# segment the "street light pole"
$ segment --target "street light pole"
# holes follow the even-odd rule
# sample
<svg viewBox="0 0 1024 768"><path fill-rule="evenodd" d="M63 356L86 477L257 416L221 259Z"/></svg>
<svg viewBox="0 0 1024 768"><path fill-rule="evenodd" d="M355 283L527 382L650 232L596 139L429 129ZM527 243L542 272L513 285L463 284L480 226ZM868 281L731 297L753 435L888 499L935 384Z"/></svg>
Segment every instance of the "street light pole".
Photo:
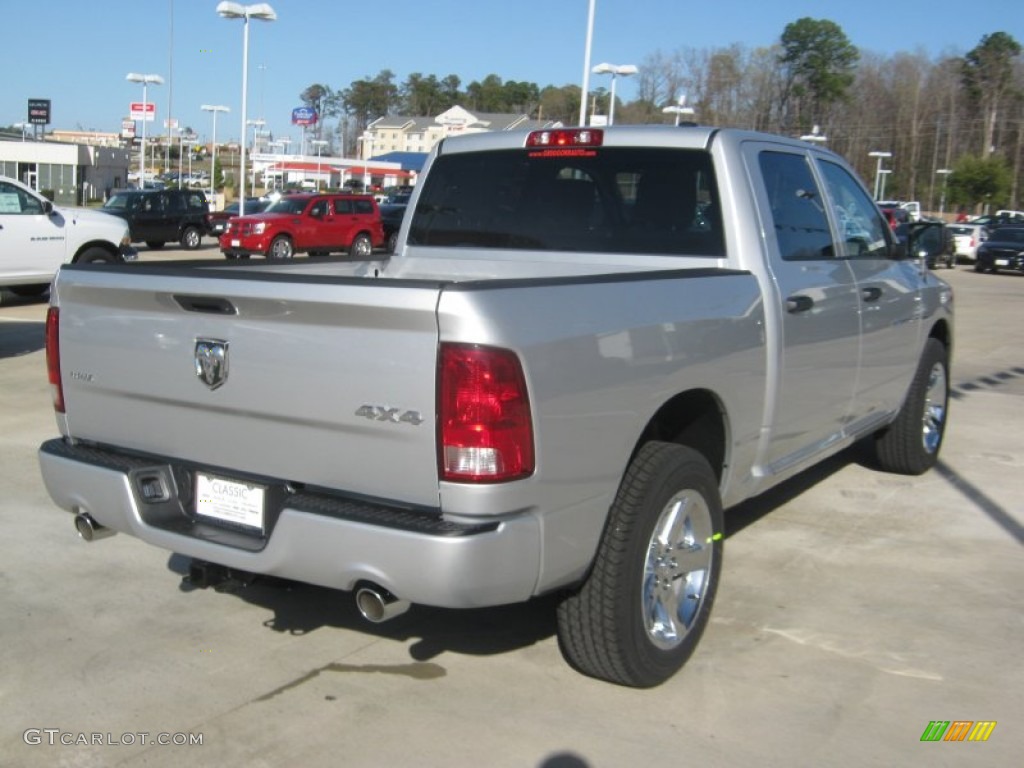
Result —
<svg viewBox="0 0 1024 768"><path fill-rule="evenodd" d="M614 117L616 94L616 80L618 76L627 76L635 74L640 70L634 65L615 65L607 63L601 63L593 68L592 72L595 74L611 74L610 103L608 117L608 126L613 125L614 121Z"/></svg>
<svg viewBox="0 0 1024 768"><path fill-rule="evenodd" d="M318 157L317 165L316 188L318 192L320 191L321 175L321 149L329 143L325 140L315 139L310 142L317 150L317 159Z"/></svg>
<svg viewBox="0 0 1024 768"><path fill-rule="evenodd" d="M586 117L586 109L588 98L589 81L591 53L595 12L595 0L589 0L588 23L586 36L582 87L579 116L579 125L584 128L587 124Z"/></svg>
<svg viewBox="0 0 1024 768"><path fill-rule="evenodd" d="M868 156L877 158L876 172L874 186L874 196L876 201L881 200L880 183L882 179L882 165L883 159L892 157L892 153L887 151L870 151Z"/></svg>
<svg viewBox="0 0 1024 768"><path fill-rule="evenodd" d="M216 195L215 188L216 155L217 147L216 133L217 123L217 112L229 112L230 110L227 106L219 105L211 105L205 104L200 106L203 111L212 112L213 118L212 149L211 165L210 169L211 183L211 202Z"/></svg>
<svg viewBox="0 0 1024 768"><path fill-rule="evenodd" d="M276 13L270 5L266 3L246 5L228 0L224 0L217 5L216 11L222 17L231 19L238 18L243 20L243 51L241 117L241 135L240 174L242 186L239 201L239 216L244 216L245 200L244 190L245 176L245 161L246 157L245 136L247 121L247 82L249 27L249 18L255 18L267 21L273 21L277 18Z"/></svg>
<svg viewBox="0 0 1024 768"><path fill-rule="evenodd" d="M164 80L160 75L154 74L148 74L128 73L125 79L131 82L141 83L143 87L142 133L140 144L139 189L145 189L145 156L146 124L148 116L147 102L147 87L149 83L158 84L163 84Z"/></svg>
<svg viewBox="0 0 1024 768"><path fill-rule="evenodd" d="M251 182L250 186L251 194L250 196L255 197L255 176L256 172L255 163L255 156L259 147L258 142L258 138L262 133L262 129L266 121L260 118L247 121L248 124L253 126L253 146L252 150L254 158L253 162ZM243 161L242 175L242 193L241 197L244 198L245 183L244 176L244 160L245 154L244 133L243 131L242 163Z"/></svg>
<svg viewBox="0 0 1024 768"><path fill-rule="evenodd" d="M664 107L662 112L666 114L675 114L675 127L679 127L681 115L685 114L692 116L695 112L693 108L685 106L686 94L680 94L677 100L677 104Z"/></svg>
<svg viewBox="0 0 1024 768"><path fill-rule="evenodd" d="M940 214L944 213L946 201L946 187L948 176L954 171L951 169L944 168L936 170L936 174L942 175L942 183L940 201Z"/></svg>

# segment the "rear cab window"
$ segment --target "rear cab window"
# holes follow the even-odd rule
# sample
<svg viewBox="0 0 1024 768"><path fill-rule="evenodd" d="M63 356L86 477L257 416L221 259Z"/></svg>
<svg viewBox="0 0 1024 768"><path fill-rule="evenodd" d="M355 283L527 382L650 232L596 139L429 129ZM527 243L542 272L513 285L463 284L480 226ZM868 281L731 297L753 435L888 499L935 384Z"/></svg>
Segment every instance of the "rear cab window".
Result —
<svg viewBox="0 0 1024 768"><path fill-rule="evenodd" d="M718 194L711 157L703 150L663 148L597 147L578 154L508 149L442 155L436 158L426 179L410 224L409 245L544 251L589 251L602 253L684 255L720 258L726 255Z"/></svg>

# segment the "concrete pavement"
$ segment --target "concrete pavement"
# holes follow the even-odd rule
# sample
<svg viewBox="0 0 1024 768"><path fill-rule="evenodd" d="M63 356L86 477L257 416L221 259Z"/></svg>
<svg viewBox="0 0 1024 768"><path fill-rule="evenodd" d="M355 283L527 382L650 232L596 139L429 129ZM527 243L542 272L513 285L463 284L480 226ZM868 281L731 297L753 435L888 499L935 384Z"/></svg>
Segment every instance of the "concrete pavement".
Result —
<svg viewBox="0 0 1024 768"><path fill-rule="evenodd" d="M417 607L394 622L373 626L360 619L348 594L273 580L199 591L183 584L184 560L122 535L89 545L77 540L70 515L54 508L41 484L34 451L55 432L42 348L45 304L3 295L0 301L0 525L0 766L462 766L570 768L657 765L688 766L1010 766L1024 754L1024 627L1021 590L1024 578L1024 275L978 275L963 266L939 274L956 288L957 329L950 428L939 468L917 479L872 471L858 447L729 514L723 577L710 627L690 664L667 684L647 692L620 688L582 677L564 663L558 651L550 600L502 609L456 612ZM987 742L921 742L931 721L996 721ZM174 251L146 254L142 258L180 258ZM217 256L211 240L198 256Z"/></svg>

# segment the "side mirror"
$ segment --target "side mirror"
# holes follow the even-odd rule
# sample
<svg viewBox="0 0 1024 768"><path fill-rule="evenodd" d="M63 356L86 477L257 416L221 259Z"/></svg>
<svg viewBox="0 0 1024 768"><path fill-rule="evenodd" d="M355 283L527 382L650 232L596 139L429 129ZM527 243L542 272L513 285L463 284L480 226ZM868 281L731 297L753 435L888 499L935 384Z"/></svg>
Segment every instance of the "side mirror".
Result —
<svg viewBox="0 0 1024 768"><path fill-rule="evenodd" d="M53 215L54 211L54 207L52 202L45 198L42 202L42 206L44 214L48 215Z"/></svg>

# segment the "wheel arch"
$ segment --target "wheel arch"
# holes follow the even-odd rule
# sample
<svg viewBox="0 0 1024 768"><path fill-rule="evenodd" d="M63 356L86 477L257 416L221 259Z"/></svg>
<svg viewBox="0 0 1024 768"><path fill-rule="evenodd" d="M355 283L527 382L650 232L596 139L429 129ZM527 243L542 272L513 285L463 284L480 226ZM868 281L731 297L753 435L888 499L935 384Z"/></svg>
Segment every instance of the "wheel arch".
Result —
<svg viewBox="0 0 1024 768"><path fill-rule="evenodd" d="M77 263L84 254L91 250L98 248L104 251L115 259L120 260L120 255L116 246L108 241L102 240L91 240L80 245L72 258L71 263Z"/></svg>
<svg viewBox="0 0 1024 768"><path fill-rule="evenodd" d="M646 425L631 453L630 462L644 444L653 440L675 443L690 447L705 457L721 484L728 461L729 427L726 409L720 398L712 391L705 389L694 389L677 394L662 405Z"/></svg>

